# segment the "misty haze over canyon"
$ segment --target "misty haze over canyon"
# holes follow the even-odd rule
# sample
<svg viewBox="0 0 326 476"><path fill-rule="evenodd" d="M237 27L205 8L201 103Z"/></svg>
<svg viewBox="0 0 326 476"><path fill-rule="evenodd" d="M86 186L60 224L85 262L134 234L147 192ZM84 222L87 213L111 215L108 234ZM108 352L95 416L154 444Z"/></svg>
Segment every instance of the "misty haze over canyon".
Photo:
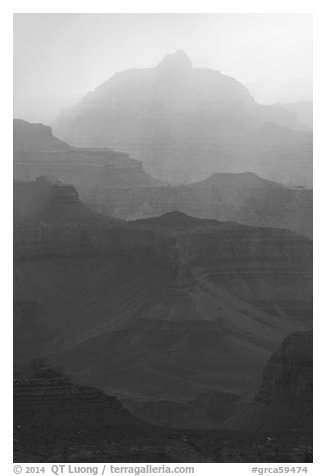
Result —
<svg viewBox="0 0 326 476"><path fill-rule="evenodd" d="M312 162L311 19L309 15L155 14L132 15L15 14L15 117L13 121L14 303L14 462L98 461L169 462L312 462L312 239L313 219ZM168 23L171 32L164 49L145 42L161 33ZM119 34L130 40L141 25L143 29L130 47L121 42L115 49L107 43ZM219 40L216 53L208 39ZM39 54L28 64L32 48ZM301 64L294 52L301 48ZM70 49L76 45L75 61ZM63 40L71 39L64 51ZM80 79L71 71L74 64ZM234 47L243 40L242 50Z"/></svg>

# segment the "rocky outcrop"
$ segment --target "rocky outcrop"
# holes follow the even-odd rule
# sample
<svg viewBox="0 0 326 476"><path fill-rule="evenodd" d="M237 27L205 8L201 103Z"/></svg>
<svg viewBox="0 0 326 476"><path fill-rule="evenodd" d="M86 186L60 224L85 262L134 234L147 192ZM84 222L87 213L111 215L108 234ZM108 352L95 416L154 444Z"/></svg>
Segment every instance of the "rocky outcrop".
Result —
<svg viewBox="0 0 326 476"><path fill-rule="evenodd" d="M144 172L141 162L130 158L127 153L119 153L109 149L85 148L81 149L70 146L53 136L51 128L40 124L33 124L19 120L14 120L14 165L13 172L15 180L32 181L41 176L53 176L64 183L74 183L82 198L86 196L90 198L100 190L104 190L108 187L151 185L156 182Z"/></svg>
<svg viewBox="0 0 326 476"><path fill-rule="evenodd" d="M304 331L291 334L285 338L280 347L271 357L264 370L261 387L255 400L268 404L274 401L288 403L294 406L302 404L312 405L313 397L313 336L312 331Z"/></svg>
<svg viewBox="0 0 326 476"><path fill-rule="evenodd" d="M57 138L53 136L51 127L38 123L32 123L19 119L14 119L13 124L13 142L14 158L24 153L29 154L43 152L60 152L72 150L72 147Z"/></svg>
<svg viewBox="0 0 326 476"><path fill-rule="evenodd" d="M261 385L254 402L240 405L234 416L221 425L226 428L239 429L248 431L297 430L312 431L313 377L313 355L312 330L293 333L287 336L279 347L272 355L264 368Z"/></svg>
<svg viewBox="0 0 326 476"><path fill-rule="evenodd" d="M80 201L76 188L72 185L65 184L50 176L42 176L32 182L14 181L14 260L45 257L52 257L87 254L96 252L96 247L91 245L92 240L96 242L96 237L102 233L103 241L106 229L121 223L120 220L102 216L91 210Z"/></svg>
<svg viewBox="0 0 326 476"><path fill-rule="evenodd" d="M82 208L86 210L86 207L80 202L76 188L72 185L65 184L58 181L55 177L47 176L42 176L32 182L20 181L14 181L14 221L16 222L36 219L41 220L49 219L53 209L57 208L58 212L58 216L65 213L65 209L70 208L73 216Z"/></svg>
<svg viewBox="0 0 326 476"><path fill-rule="evenodd" d="M114 432L119 433L123 425L123 431L137 431L142 425L123 408L116 398L107 396L100 391L93 388L74 384L70 379L49 367L44 367L29 377L25 378L18 377L14 378L14 390L15 416L23 419L31 418L42 427L42 430L46 432L46 426L44 419L53 419L52 410L60 414L60 424L65 423L67 429L73 432L74 428L69 428L68 421L72 426L76 424L81 426L85 421L90 427L86 430L94 434L99 430L99 426L105 425L107 429L112 428Z"/></svg>
<svg viewBox="0 0 326 476"><path fill-rule="evenodd" d="M215 70L193 68L190 59L181 51L165 57L156 68L132 69L118 73L82 99L80 103L60 114L54 125L54 132L60 138L75 146L112 147L116 150L126 152L143 161L146 170L155 177L170 182L189 182L203 179L215 172L242 172L250 170L266 178L296 185L312 186L312 133L299 130L302 126L294 114L280 106L263 106L257 103L241 83ZM277 124L277 137L273 128L267 133L259 129L267 123Z"/></svg>
<svg viewBox="0 0 326 476"><path fill-rule="evenodd" d="M265 180L252 173L242 174L215 174L204 181L180 186L129 187L100 190L91 197L87 197L86 201L90 207L102 214L130 220L141 218L146 218L177 210L198 218L212 218L223 221L234 221L246 225L285 228L312 239L312 191L301 187L287 187L278 183Z"/></svg>

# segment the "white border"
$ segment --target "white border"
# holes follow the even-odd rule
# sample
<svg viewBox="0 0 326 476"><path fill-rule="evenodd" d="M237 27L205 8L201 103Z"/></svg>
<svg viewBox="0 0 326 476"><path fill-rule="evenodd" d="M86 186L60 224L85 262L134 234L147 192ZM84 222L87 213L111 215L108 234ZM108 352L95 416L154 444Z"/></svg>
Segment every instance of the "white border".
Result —
<svg viewBox="0 0 326 476"><path fill-rule="evenodd" d="M12 93L12 12L39 13L65 12L79 13L239 13L314 13L314 102L315 106L314 121L314 320L314 390L315 394L314 405L314 464L309 466L309 474L326 475L325 452L325 429L326 381L324 356L322 352L326 344L326 317L324 296L326 292L325 274L326 270L325 250L326 246L325 234L326 208L325 191L326 181L326 155L325 151L326 131L326 109L325 96L326 82L325 71L326 21L325 8L322 1L274 1L269 4L258 1L202 1L197 3L189 1L167 1L110 2L94 0L90 2L61 0L44 2L45 1L15 1L1 8L0 22L1 42L0 41L2 71L0 76L1 108L1 166L2 178L0 190L1 222L1 283L2 311L0 320L1 324L1 404L1 440L0 445L1 457L0 461L1 473L5 476L12 474L12 327ZM253 464L227 464L195 465L198 470L195 474L237 474L248 475ZM281 465L261 464L260 467L276 467Z"/></svg>

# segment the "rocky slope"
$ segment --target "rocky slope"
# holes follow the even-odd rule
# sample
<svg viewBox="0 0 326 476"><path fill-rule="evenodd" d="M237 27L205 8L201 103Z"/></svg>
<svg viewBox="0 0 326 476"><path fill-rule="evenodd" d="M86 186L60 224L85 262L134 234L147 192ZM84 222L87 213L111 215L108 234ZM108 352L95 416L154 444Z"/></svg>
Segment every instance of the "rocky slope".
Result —
<svg viewBox="0 0 326 476"><path fill-rule="evenodd" d="M213 218L218 220L235 221L241 224L282 228L286 228L304 236L312 238L312 190L308 190L301 187L287 187L278 183L263 179L252 173L240 174L215 174L200 182L185 185L173 186L135 187L110 188L105 190L98 190L97 194L87 197L86 201L91 208L103 214L125 219L146 218L177 210L198 218Z"/></svg>
<svg viewBox="0 0 326 476"><path fill-rule="evenodd" d="M91 195L98 190L104 190L108 187L127 186L153 185L155 181L144 172L141 162L130 158L127 153L118 153L110 149L82 148L71 147L53 136L51 128L40 124L34 124L19 120L14 120L13 126L14 134L14 143L13 152L14 165L13 169L14 179L26 181L31 181L42 175L53 176L62 182L75 185L82 197Z"/></svg>
<svg viewBox="0 0 326 476"><path fill-rule="evenodd" d="M175 54L166 56L156 68L132 69L118 73L82 99L80 103L59 115L54 125L54 132L60 138L75 146L108 147L127 152L134 157L143 161L147 171L157 178L171 182L187 182L203 179L215 172L242 172L250 170L268 179L312 187L312 133L300 131L302 126L293 113L280 106L264 106L257 103L241 83L215 70L193 68L191 62L184 52L178 50ZM274 130L268 134L259 129L270 122L280 127L276 138Z"/></svg>
<svg viewBox="0 0 326 476"><path fill-rule="evenodd" d="M274 352L264 370L262 384L257 397L257 401L267 403L274 401L282 401L290 403L294 406L297 404L305 404L312 405L313 393L312 379L313 363L313 336L312 331L306 331L291 334L286 337L277 351Z"/></svg>
<svg viewBox="0 0 326 476"><path fill-rule="evenodd" d="M260 388L253 403L241 405L235 415L222 425L227 428L242 429L250 431L289 430L293 431L304 428L312 430L313 379L313 353L312 330L302 331L287 336L277 350L273 353L264 369Z"/></svg>

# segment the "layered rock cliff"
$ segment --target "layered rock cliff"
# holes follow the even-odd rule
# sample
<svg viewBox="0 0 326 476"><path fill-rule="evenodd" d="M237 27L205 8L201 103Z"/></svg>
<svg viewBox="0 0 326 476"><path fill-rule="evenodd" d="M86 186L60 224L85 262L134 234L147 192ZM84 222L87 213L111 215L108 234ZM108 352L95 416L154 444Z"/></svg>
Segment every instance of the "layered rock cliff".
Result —
<svg viewBox="0 0 326 476"><path fill-rule="evenodd" d="M75 185L82 197L85 195L90 196L100 190L108 188L106 187L151 185L156 182L144 172L141 161L130 159L128 153L119 153L107 148L98 149L94 148L85 148L81 149L70 146L54 137L50 128L41 124L33 124L20 120L14 120L14 165L13 169L14 179L26 181L31 181L42 175L53 176L62 182Z"/></svg>
<svg viewBox="0 0 326 476"><path fill-rule="evenodd" d="M245 87L234 79L214 70L193 68L191 62L182 51L166 57L156 68L132 69L118 73L83 98L80 103L59 115L54 125L54 132L60 138L75 146L110 147L120 151L125 151L144 162L145 167L154 177L171 182L187 182L203 179L213 173L253 171L268 179L311 187L312 181L312 132L294 131L289 129L302 128L294 114L279 106L263 106L255 102ZM274 132L259 131L267 122L279 125L277 138Z"/></svg>
<svg viewBox="0 0 326 476"><path fill-rule="evenodd" d="M14 119L13 124L13 142L14 158L19 155L25 153L27 154L43 152L60 152L72 150L72 147L57 138L53 136L51 127L38 123L32 123L19 119Z"/></svg>
<svg viewBox="0 0 326 476"><path fill-rule="evenodd" d="M47 176L43 176L32 182L22 181L14 181L13 191L14 207L14 222L29 220L49 220L53 214L53 210L57 207L57 217L60 218L65 215L65 211L70 209L72 217L78 215L78 211L82 209L87 210L87 207L80 202L76 188L72 185L65 184L58 181L55 177ZM90 210L89 215L93 214Z"/></svg>
<svg viewBox="0 0 326 476"><path fill-rule="evenodd" d="M53 176L42 176L33 181L14 181L13 192L14 218L14 256L15 260L37 257L72 255L92 252L89 242L89 236L96 236L96 229L101 228L106 229L123 222L120 220L103 216L90 209L79 200L78 192L74 186L60 182Z"/></svg>

